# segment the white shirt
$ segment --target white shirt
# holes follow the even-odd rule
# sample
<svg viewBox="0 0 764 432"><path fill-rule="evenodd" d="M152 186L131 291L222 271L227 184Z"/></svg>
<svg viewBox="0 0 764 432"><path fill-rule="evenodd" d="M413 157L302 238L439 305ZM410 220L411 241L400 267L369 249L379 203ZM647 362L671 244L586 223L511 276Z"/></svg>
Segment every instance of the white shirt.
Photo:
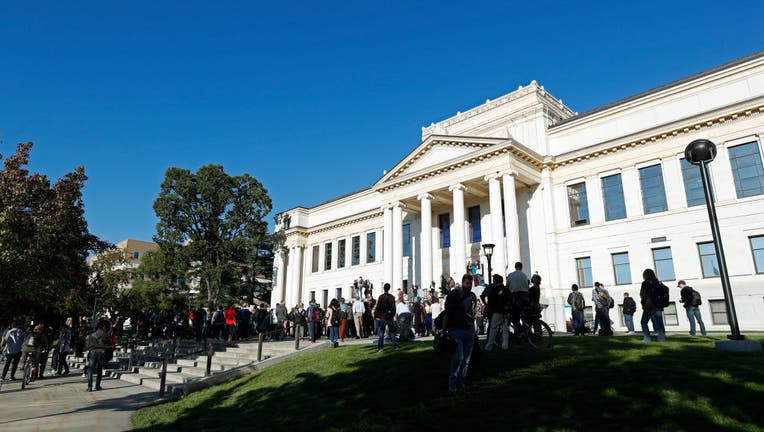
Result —
<svg viewBox="0 0 764 432"><path fill-rule="evenodd" d="M363 314L365 311L365 306L363 302L359 300L355 300L353 303L352 309L353 313L359 313Z"/></svg>
<svg viewBox="0 0 764 432"><path fill-rule="evenodd" d="M407 304L400 302L402 303L397 303L396 308L396 314L399 315L402 313L411 313L409 306Z"/></svg>
<svg viewBox="0 0 764 432"><path fill-rule="evenodd" d="M433 303L431 306L431 314L433 319L437 318L437 317L441 312L442 308L440 303Z"/></svg>

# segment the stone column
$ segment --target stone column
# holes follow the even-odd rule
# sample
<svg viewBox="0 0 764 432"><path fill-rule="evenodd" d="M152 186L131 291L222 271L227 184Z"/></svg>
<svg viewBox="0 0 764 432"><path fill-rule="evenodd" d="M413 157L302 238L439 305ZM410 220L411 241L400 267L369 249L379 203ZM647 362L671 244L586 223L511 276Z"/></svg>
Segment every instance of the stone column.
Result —
<svg viewBox="0 0 764 432"><path fill-rule="evenodd" d="M276 253L274 259L274 266L277 270L275 281L276 286L274 288L271 294L271 306L273 307L285 299L285 272L286 270L284 253L283 249L279 249Z"/></svg>
<svg viewBox="0 0 764 432"><path fill-rule="evenodd" d="M426 193L418 196L421 206L421 214L420 219L421 223L420 260L421 261L420 284L423 289L428 289L433 279L433 265L432 216L431 203L434 195Z"/></svg>
<svg viewBox="0 0 764 432"><path fill-rule="evenodd" d="M501 198L501 187L498 174L486 176L489 187L489 205L491 228L491 236L489 241L484 241L484 243L495 243L494 253L492 257L491 264L493 274L498 274L506 278L506 263L505 259L506 253L506 248L503 231L504 231L504 223L502 213Z"/></svg>
<svg viewBox="0 0 764 432"><path fill-rule="evenodd" d="M283 271L285 279L284 294L284 298L286 301L289 308L293 307L295 305L290 303L293 296L292 296L294 281L294 256L295 258L294 246L288 247L288 254L285 255L285 263Z"/></svg>
<svg viewBox="0 0 764 432"><path fill-rule="evenodd" d="M383 283L392 283L393 279L393 228L392 207L388 205L383 207L384 219L383 244ZM380 285L380 291L382 288Z"/></svg>
<svg viewBox="0 0 764 432"><path fill-rule="evenodd" d="M403 204L398 202L393 204L392 209L392 231L393 237L392 246L392 270L391 289L394 293L398 288L402 289L402 261L403 257L402 242L402 214Z"/></svg>
<svg viewBox="0 0 764 432"><path fill-rule="evenodd" d="M464 196L465 186L461 184L457 184L449 187L449 191L453 193L453 206L454 220L451 232L451 242L450 253L454 266L451 272L454 276L455 281L460 282L462 276L466 270L466 251L465 228L465 217Z"/></svg>
<svg viewBox="0 0 764 432"><path fill-rule="evenodd" d="M292 295L287 298L287 302L290 307L301 301L302 297L301 293L302 279L302 265L303 247L298 245L294 247L294 256L292 272L292 285L290 288L290 294Z"/></svg>
<svg viewBox="0 0 764 432"><path fill-rule="evenodd" d="M506 272L513 271L515 262L520 261L520 249L519 226L515 185L515 179L516 173L510 172L502 175L505 212L505 220L507 247L507 256L506 260L507 266ZM525 263L527 269L530 263Z"/></svg>

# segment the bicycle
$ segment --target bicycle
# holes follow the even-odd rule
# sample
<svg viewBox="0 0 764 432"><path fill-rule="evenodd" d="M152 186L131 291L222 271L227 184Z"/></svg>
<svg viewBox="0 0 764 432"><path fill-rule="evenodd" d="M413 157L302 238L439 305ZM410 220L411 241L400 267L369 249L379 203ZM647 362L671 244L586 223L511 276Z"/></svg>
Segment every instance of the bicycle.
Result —
<svg viewBox="0 0 764 432"><path fill-rule="evenodd" d="M520 326L510 318L510 344L517 340L523 340L530 346L534 348L551 348L553 344L552 338L553 332L548 324L541 319L539 312L532 312L527 308L521 313Z"/></svg>
<svg viewBox="0 0 764 432"><path fill-rule="evenodd" d="M38 366L38 359L39 353L34 353L32 354L26 354L25 358L24 367L24 374L22 378L21 385L21 389L24 390L26 386L35 380L37 376Z"/></svg>

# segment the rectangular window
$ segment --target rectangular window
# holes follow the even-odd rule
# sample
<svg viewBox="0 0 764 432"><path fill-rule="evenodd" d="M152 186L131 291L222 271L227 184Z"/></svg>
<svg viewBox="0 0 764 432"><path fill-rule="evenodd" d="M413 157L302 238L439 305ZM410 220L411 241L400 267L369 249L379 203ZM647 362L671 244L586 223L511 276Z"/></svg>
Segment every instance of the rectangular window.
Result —
<svg viewBox="0 0 764 432"><path fill-rule="evenodd" d="M729 157L738 198L764 194L764 168L759 150L758 143L756 141L729 148Z"/></svg>
<svg viewBox="0 0 764 432"><path fill-rule="evenodd" d="M584 324L589 326L591 328L589 329L593 328L594 320L594 314L593 307L591 306L585 306L584 311Z"/></svg>
<svg viewBox="0 0 764 432"><path fill-rule="evenodd" d="M322 307L325 309L328 305L328 297L329 291L330 290L326 289L322 291L323 297L323 302Z"/></svg>
<svg viewBox="0 0 764 432"><path fill-rule="evenodd" d="M336 297L339 301L340 298L342 298L342 288L336 288Z"/></svg>
<svg viewBox="0 0 764 432"><path fill-rule="evenodd" d="M344 268L345 266L346 244L346 239L342 239L338 241L338 268Z"/></svg>
<svg viewBox="0 0 764 432"><path fill-rule="evenodd" d="M315 291L310 291L310 295L309 300L314 300L314 302L316 298L315 294Z"/></svg>
<svg viewBox="0 0 764 432"><path fill-rule="evenodd" d="M374 263L376 260L376 232L367 233L367 252L366 263Z"/></svg>
<svg viewBox="0 0 764 432"><path fill-rule="evenodd" d="M360 236L354 236L351 240L351 265L360 265Z"/></svg>
<svg viewBox="0 0 764 432"><path fill-rule="evenodd" d="M325 261L324 270L331 270L332 264L332 243L327 243L324 245L325 249L325 255L324 259Z"/></svg>
<svg viewBox="0 0 764 432"><path fill-rule="evenodd" d="M626 209L621 174L614 174L601 179L606 221L622 219L626 217Z"/></svg>
<svg viewBox="0 0 764 432"><path fill-rule="evenodd" d="M712 323L716 325L728 325L728 318L727 313L726 304L724 300L710 300L708 301L712 317Z"/></svg>
<svg viewBox="0 0 764 432"><path fill-rule="evenodd" d="M440 233L440 242L441 248L450 248L450 217L449 213L445 213L438 216L438 225Z"/></svg>
<svg viewBox="0 0 764 432"><path fill-rule="evenodd" d="M591 261L590 257L584 257L580 258L576 258L577 278L579 287L589 287L593 286L593 281L591 265Z"/></svg>
<svg viewBox="0 0 764 432"><path fill-rule="evenodd" d="M586 225L589 223L589 216L587 196L585 182L567 186L567 188L569 211L572 227Z"/></svg>
<svg viewBox="0 0 764 432"><path fill-rule="evenodd" d="M410 224L404 224L402 227L402 246L403 256L407 257L411 255L411 228Z"/></svg>
<svg viewBox="0 0 764 432"><path fill-rule="evenodd" d="M676 302L669 302L669 305L664 309L663 314L664 324L667 326L679 326L677 311L676 306Z"/></svg>
<svg viewBox="0 0 764 432"><path fill-rule="evenodd" d="M682 158L680 162L683 178L687 202L687 206L690 207L705 204L705 196L700 173L699 167L691 164L686 159Z"/></svg>
<svg viewBox="0 0 764 432"><path fill-rule="evenodd" d="M140 255L140 254L137 250L135 253L134 251L133 257L134 259L138 259Z"/></svg>
<svg viewBox="0 0 764 432"><path fill-rule="evenodd" d="M713 242L697 243L702 269L703 277L718 277L720 276L718 260L716 254Z"/></svg>
<svg viewBox="0 0 764 432"><path fill-rule="evenodd" d="M311 269L313 273L318 272L319 270L319 245L315 245L312 249L312 264Z"/></svg>
<svg viewBox="0 0 764 432"><path fill-rule="evenodd" d="M471 243L480 243L482 240L481 224L480 215L480 206L468 207L468 218L470 230L471 238Z"/></svg>
<svg viewBox="0 0 764 432"><path fill-rule="evenodd" d="M749 238L751 244L752 254L754 259L755 269L757 273L764 273L764 236L755 236Z"/></svg>
<svg viewBox="0 0 764 432"><path fill-rule="evenodd" d="M623 312L623 304L618 304L618 308L620 317L620 326L625 327L626 327L626 325Z"/></svg>
<svg viewBox="0 0 764 432"><path fill-rule="evenodd" d="M616 253L612 254L612 260L614 271L615 281L616 285L624 285L632 283L630 271L630 266L628 252L624 252L620 253Z"/></svg>
<svg viewBox="0 0 764 432"><path fill-rule="evenodd" d="M639 169L640 182L642 195L644 214L650 214L667 210L667 203L664 184L662 174L661 164L657 164Z"/></svg>
<svg viewBox="0 0 764 432"><path fill-rule="evenodd" d="M672 255L670 247L665 247L663 248L657 248L652 250L656 274L659 280L664 281L671 280L675 280L675 276Z"/></svg>

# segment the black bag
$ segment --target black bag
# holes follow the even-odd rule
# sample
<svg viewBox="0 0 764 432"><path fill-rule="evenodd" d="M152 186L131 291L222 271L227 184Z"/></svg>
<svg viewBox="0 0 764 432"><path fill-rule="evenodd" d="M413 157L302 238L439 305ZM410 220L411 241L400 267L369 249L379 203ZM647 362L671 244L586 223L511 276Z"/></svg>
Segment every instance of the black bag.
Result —
<svg viewBox="0 0 764 432"><path fill-rule="evenodd" d="M456 351L457 345L456 341L445 331L439 331L435 336L433 342L433 347L436 352L443 353L452 353Z"/></svg>
<svg viewBox="0 0 764 432"><path fill-rule="evenodd" d="M669 306L670 301L669 294L669 288L664 284L660 282L654 287L653 293L654 297L653 301L659 310Z"/></svg>
<svg viewBox="0 0 764 432"><path fill-rule="evenodd" d="M610 309L614 308L615 304L614 300L612 296L609 296L608 299L608 306Z"/></svg>
<svg viewBox="0 0 764 432"><path fill-rule="evenodd" d="M702 305L702 298L700 293L693 289L692 290L692 300L691 305L696 307Z"/></svg>
<svg viewBox="0 0 764 432"><path fill-rule="evenodd" d="M440 312L440 313L433 321L434 328L437 330L443 330L443 322L446 315L446 311L444 310Z"/></svg>
<svg viewBox="0 0 764 432"><path fill-rule="evenodd" d="M340 312L339 308L332 311L332 314L330 324L331 326L336 327L340 325L340 319L341 321Z"/></svg>

